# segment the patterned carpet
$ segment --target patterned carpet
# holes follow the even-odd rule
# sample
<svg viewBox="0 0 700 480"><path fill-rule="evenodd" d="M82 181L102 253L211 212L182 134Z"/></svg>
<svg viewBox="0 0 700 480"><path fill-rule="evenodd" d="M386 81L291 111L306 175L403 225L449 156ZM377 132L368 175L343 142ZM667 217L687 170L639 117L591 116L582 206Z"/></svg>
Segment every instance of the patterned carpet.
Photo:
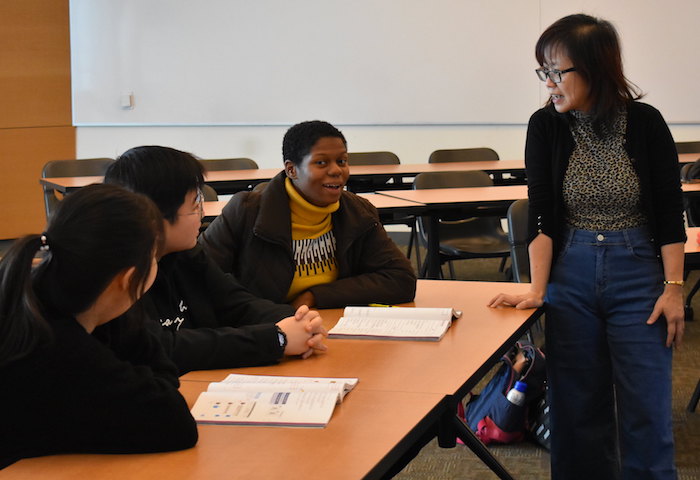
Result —
<svg viewBox="0 0 700 480"><path fill-rule="evenodd" d="M696 413L687 413L686 407L700 376L700 294L694 298L693 304L697 320L686 324L686 333L684 343L680 349L675 352L673 378L673 419L679 480L700 480L700 406ZM480 479L489 480L498 478L467 448L460 445L452 449L441 449L434 440L395 478L399 480L423 480ZM549 478L549 456L547 451L533 443L527 442L519 444L491 447L492 452L516 480L540 480ZM498 260L466 260L455 263L457 280L501 281L504 277L498 270ZM700 273L694 272L690 277L686 290L686 294L699 277ZM477 388L485 385L485 380Z"/></svg>

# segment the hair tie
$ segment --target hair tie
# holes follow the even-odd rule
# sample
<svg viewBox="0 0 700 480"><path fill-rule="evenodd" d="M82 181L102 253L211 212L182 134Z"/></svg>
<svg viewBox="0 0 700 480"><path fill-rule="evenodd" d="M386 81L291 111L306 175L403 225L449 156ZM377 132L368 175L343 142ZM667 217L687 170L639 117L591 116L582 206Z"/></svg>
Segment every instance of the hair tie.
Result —
<svg viewBox="0 0 700 480"><path fill-rule="evenodd" d="M41 245L39 249L41 251L45 252L50 250L50 247L48 243L48 239L46 233L42 233L40 237Z"/></svg>

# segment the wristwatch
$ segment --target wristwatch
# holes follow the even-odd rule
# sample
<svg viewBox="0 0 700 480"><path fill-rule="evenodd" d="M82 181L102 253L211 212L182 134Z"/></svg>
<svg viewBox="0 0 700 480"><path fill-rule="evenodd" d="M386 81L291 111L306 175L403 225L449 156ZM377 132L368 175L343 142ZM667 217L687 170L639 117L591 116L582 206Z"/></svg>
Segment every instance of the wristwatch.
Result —
<svg viewBox="0 0 700 480"><path fill-rule="evenodd" d="M277 327L277 333L279 345L283 350L286 348L288 341L287 342L287 337L284 331L278 326Z"/></svg>

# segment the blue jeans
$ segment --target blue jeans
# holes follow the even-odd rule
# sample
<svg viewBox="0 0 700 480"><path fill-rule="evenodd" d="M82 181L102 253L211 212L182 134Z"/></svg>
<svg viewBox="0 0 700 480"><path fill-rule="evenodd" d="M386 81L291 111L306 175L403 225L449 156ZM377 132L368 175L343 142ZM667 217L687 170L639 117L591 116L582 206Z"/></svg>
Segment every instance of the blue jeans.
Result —
<svg viewBox="0 0 700 480"><path fill-rule="evenodd" d="M671 372L672 350L665 346L666 321L662 318L652 325L645 324L663 288L663 270L647 229L642 227L619 231L591 231L570 229L552 271L547 293L546 336L547 371L550 388L552 444L551 457L553 480L591 479L602 480L676 479L671 412Z"/></svg>

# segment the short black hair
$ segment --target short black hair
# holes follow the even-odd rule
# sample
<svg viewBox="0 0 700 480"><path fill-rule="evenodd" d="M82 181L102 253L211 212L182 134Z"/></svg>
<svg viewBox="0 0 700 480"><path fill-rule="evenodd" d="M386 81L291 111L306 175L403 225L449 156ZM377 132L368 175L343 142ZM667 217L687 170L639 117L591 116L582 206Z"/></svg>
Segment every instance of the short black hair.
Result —
<svg viewBox="0 0 700 480"><path fill-rule="evenodd" d="M291 127L284 135L282 150L284 162L288 160L292 162L296 165L300 165L304 157L310 153L311 149L320 138L329 137L340 138L347 148L347 142L341 131L329 123L324 121L314 120L299 123Z"/></svg>
<svg viewBox="0 0 700 480"><path fill-rule="evenodd" d="M140 146L128 150L118 157L115 162L110 165L105 175L104 182L121 185L134 192L145 194L157 205L165 219L172 223L176 220L178 210L183 203L188 192L202 188L204 181L204 166L191 154L168 147L158 146Z"/></svg>

